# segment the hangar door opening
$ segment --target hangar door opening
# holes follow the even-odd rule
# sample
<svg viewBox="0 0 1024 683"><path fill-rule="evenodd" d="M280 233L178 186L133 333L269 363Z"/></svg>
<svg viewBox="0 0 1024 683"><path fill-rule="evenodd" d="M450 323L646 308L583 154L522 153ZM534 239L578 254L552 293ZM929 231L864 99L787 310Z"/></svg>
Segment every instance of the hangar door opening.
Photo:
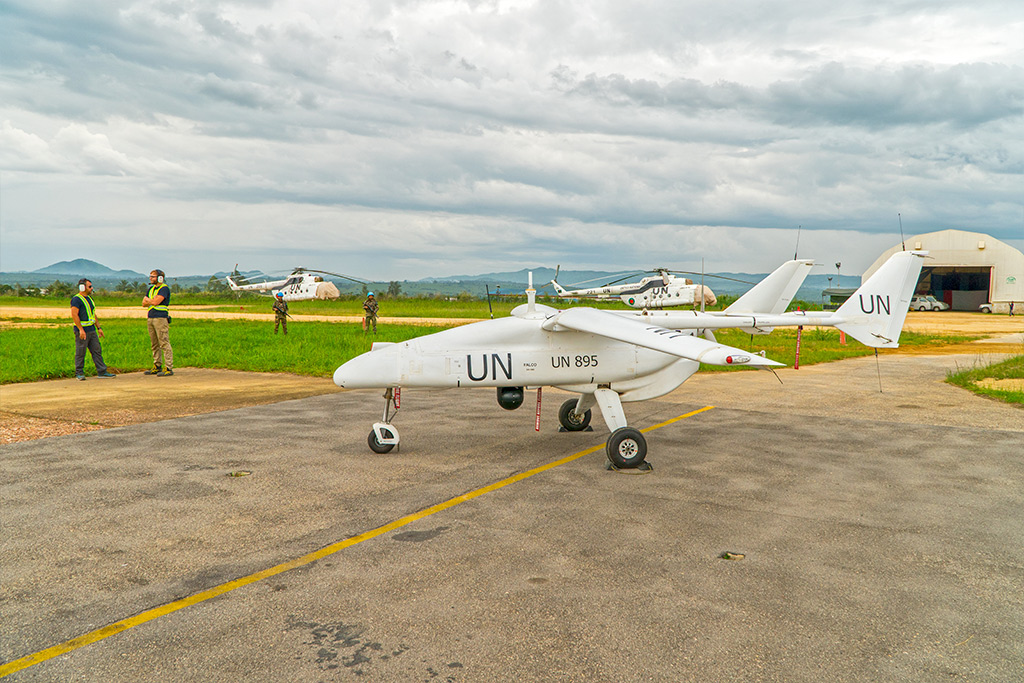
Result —
<svg viewBox="0 0 1024 683"><path fill-rule="evenodd" d="M992 266L939 266L927 269L923 272L917 288L918 292L926 291L950 306L951 310L977 311L979 306L990 301Z"/></svg>

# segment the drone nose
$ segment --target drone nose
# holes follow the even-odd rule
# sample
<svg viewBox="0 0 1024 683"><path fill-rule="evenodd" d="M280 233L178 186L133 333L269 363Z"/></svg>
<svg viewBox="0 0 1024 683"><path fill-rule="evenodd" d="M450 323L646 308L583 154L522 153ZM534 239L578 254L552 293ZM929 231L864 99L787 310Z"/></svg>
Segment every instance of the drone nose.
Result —
<svg viewBox="0 0 1024 683"><path fill-rule="evenodd" d="M337 386L348 389L373 388L381 388L398 385L399 381L397 369L397 347L374 348L375 349L354 358L337 368L333 375L333 380Z"/></svg>

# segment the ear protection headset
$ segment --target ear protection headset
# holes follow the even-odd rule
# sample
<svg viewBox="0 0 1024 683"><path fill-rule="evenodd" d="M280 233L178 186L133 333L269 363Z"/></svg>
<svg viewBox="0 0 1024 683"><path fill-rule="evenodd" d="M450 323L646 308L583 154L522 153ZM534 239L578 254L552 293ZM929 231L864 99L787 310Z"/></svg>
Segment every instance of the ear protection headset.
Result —
<svg viewBox="0 0 1024 683"><path fill-rule="evenodd" d="M83 278L79 280L78 284L78 288L79 292L85 292L86 288L86 284L89 280L87 278Z"/></svg>
<svg viewBox="0 0 1024 683"><path fill-rule="evenodd" d="M157 279L158 283L163 284L164 282L165 274L162 270L158 269L154 269L157 275Z"/></svg>

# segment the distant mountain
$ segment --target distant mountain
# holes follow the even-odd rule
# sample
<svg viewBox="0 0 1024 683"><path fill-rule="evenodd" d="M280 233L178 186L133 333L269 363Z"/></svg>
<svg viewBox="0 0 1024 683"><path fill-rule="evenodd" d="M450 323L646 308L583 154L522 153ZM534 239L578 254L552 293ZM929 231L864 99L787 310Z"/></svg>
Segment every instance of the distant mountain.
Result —
<svg viewBox="0 0 1024 683"><path fill-rule="evenodd" d="M88 259L76 259L72 261L62 261L30 272L34 274L53 275L74 275L78 277L93 277L114 278L131 280L138 279L148 279L148 275L129 270L116 271L104 265Z"/></svg>

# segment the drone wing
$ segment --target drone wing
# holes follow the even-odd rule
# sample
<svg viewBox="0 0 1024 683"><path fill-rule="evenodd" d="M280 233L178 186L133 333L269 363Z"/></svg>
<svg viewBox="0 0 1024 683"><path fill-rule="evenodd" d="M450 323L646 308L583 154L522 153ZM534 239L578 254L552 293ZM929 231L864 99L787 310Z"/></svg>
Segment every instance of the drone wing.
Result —
<svg viewBox="0 0 1024 683"><path fill-rule="evenodd" d="M724 345L682 332L648 324L642 321L591 308L580 307L562 311L548 318L543 325L544 329L555 332L569 330L588 333L662 352L702 363L729 366L774 367L782 364L741 349Z"/></svg>

